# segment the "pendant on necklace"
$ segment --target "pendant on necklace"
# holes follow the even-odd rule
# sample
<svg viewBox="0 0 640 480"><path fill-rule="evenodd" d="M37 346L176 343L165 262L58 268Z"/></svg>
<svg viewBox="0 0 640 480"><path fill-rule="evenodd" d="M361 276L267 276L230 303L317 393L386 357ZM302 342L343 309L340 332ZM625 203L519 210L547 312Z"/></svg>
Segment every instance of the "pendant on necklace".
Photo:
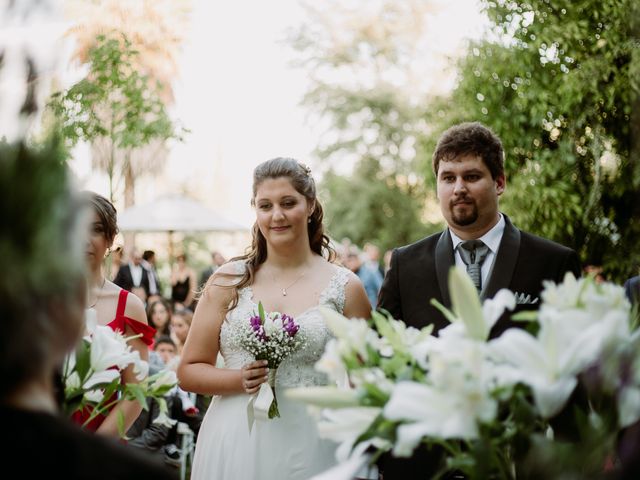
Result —
<svg viewBox="0 0 640 480"><path fill-rule="evenodd" d="M282 295L284 296L287 296L286 288L285 290L283 287L282 291Z"/></svg>

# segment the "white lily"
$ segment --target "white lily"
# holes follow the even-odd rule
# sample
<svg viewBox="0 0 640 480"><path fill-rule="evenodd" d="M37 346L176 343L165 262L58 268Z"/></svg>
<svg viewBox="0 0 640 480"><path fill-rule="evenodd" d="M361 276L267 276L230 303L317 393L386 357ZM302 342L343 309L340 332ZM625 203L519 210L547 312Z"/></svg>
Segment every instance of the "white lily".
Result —
<svg viewBox="0 0 640 480"><path fill-rule="evenodd" d="M328 341L325 347L325 350L321 358L315 363L315 369L318 371L327 374L331 382L342 382L345 377L347 377L347 371L340 354L338 340L334 338Z"/></svg>
<svg viewBox="0 0 640 480"><path fill-rule="evenodd" d="M337 461L344 461L348 458L355 441L360 435L368 429L383 409L376 407L351 407L339 409L326 409L322 412L321 418L317 424L320 437L332 440L340 444L336 454Z"/></svg>
<svg viewBox="0 0 640 480"><path fill-rule="evenodd" d="M90 402L99 403L104 399L104 395L103 391L99 389L94 389L96 390L90 390L85 392L84 394L84 398Z"/></svg>
<svg viewBox="0 0 640 480"><path fill-rule="evenodd" d="M320 307L320 311L325 319L327 325L332 332L338 339L338 349L340 354L348 354L354 351L366 361L369 357L367 349L367 345L375 346L378 342L378 337L376 333L371 330L366 320L362 319L348 319L334 310L324 307Z"/></svg>
<svg viewBox="0 0 640 480"><path fill-rule="evenodd" d="M636 386L630 386L625 388L619 393L617 401L619 421L620 427L625 428L637 422L640 417L640 388Z"/></svg>
<svg viewBox="0 0 640 480"><path fill-rule="evenodd" d="M424 437L432 437L444 439L454 438L471 439L477 438L479 421L486 422L494 420L497 409L497 403L494 399L480 391L456 395L450 391L437 389L431 386L414 382L402 382L397 384L389 401L384 408L384 416L391 420L409 421L397 428L397 441L394 447L394 455L399 456L409 456Z"/></svg>
<svg viewBox="0 0 640 480"><path fill-rule="evenodd" d="M114 331L109 327L98 325L93 333L91 340L91 368L95 371L102 371L115 366L122 369L131 363L135 361L135 357L131 352L125 338L119 333Z"/></svg>
<svg viewBox="0 0 640 480"><path fill-rule="evenodd" d="M141 359L139 352L136 350L130 352L133 356L132 362L133 366L133 372L135 375L137 380L141 381L147 377L149 372L149 365L147 361Z"/></svg>
<svg viewBox="0 0 640 480"><path fill-rule="evenodd" d="M83 384L83 388L87 389L91 389L96 386L109 384L116 379L120 377L119 371L112 369L106 370L97 372L93 372L89 377Z"/></svg>
<svg viewBox="0 0 640 480"><path fill-rule="evenodd" d="M458 326L451 328L451 333L466 335L475 340L484 341L488 338L491 329L506 308L512 310L516 304L515 295L507 289L500 290L492 299L488 299L481 305L476 288L467 273L459 267L453 267L449 273L449 287L453 313L446 316L452 321L452 325L460 324L464 326L464 331ZM438 306L442 310L446 310L443 306Z"/></svg>
<svg viewBox="0 0 640 480"><path fill-rule="evenodd" d="M365 452L373 442L366 441L357 445L353 450L347 460L341 462L334 467L326 471L312 477L311 480L351 480L362 476L358 473L364 471L370 461L371 455Z"/></svg>
<svg viewBox="0 0 640 480"><path fill-rule="evenodd" d="M177 377L175 371L170 369L165 369L160 372L158 376L154 378L151 387L155 390L168 386L171 387L178 383Z"/></svg>

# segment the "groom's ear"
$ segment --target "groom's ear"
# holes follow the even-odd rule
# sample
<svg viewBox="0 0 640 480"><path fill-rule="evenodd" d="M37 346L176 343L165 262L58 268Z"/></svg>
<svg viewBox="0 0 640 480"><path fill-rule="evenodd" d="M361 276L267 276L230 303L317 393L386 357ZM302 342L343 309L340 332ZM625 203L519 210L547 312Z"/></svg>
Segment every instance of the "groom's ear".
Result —
<svg viewBox="0 0 640 480"><path fill-rule="evenodd" d="M506 177L504 173L497 175L495 179L496 191L497 195L500 196L505 191L506 187Z"/></svg>

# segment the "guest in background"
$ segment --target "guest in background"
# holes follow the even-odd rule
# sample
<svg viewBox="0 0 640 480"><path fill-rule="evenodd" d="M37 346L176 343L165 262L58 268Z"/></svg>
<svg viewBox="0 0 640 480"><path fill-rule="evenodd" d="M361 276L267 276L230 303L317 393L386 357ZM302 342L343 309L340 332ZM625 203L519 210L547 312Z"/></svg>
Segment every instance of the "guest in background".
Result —
<svg viewBox="0 0 640 480"><path fill-rule="evenodd" d="M171 335L171 319L172 311L170 303L163 298L154 301L148 305L146 313L147 313L147 318L149 325L155 329L156 333L154 337L154 341L163 336L167 336Z"/></svg>
<svg viewBox="0 0 640 480"><path fill-rule="evenodd" d="M176 262L173 267L171 275L171 298L174 308L191 308L194 302L194 298L197 286L196 283L196 273L186 264L186 254L181 254L176 257Z"/></svg>
<svg viewBox="0 0 640 480"><path fill-rule="evenodd" d="M640 275L635 275L637 276L632 277L625 281L624 285L625 293L629 301L633 304L640 305Z"/></svg>
<svg viewBox="0 0 640 480"><path fill-rule="evenodd" d="M386 274L390 268L391 259L393 252L393 250L389 249L390 250L386 250L383 256L383 265L384 273L386 276Z"/></svg>
<svg viewBox="0 0 640 480"><path fill-rule="evenodd" d="M381 276L384 277L385 272L380 262L380 250L378 246L372 243L368 242L363 245L363 255L364 253L363 263L370 268L378 270Z"/></svg>
<svg viewBox="0 0 640 480"><path fill-rule="evenodd" d="M160 403L154 398L147 398L147 408L143 410L127 433L127 445L136 448L138 448L158 456L158 460L165 460L164 451L164 447L168 443L173 427L163 423L153 423L160 413ZM156 363L150 362L149 374L153 375L163 370L166 366L162 363ZM164 396L169 413L173 410L174 395L169 393Z"/></svg>
<svg viewBox="0 0 640 480"><path fill-rule="evenodd" d="M360 255L356 250L352 248L347 255L345 266L357 275L360 279L363 285L372 308L376 307L378 293L383 282L383 278L377 267L364 263Z"/></svg>
<svg viewBox="0 0 640 480"><path fill-rule="evenodd" d="M211 275L221 266L226 263L226 259L224 257L221 253L217 251L213 251L211 254L211 259L212 263L202 272L200 279L200 289L202 289Z"/></svg>
<svg viewBox="0 0 640 480"><path fill-rule="evenodd" d="M145 250L142 255L142 264L148 273L149 283L149 295L146 303L150 303L161 298L161 294L162 290L161 285L156 269L156 256L154 250Z"/></svg>
<svg viewBox="0 0 640 480"><path fill-rule="evenodd" d="M120 268L113 283L117 285L123 289L133 293L139 297L145 303L150 293L149 273L142 263L142 257L137 249L134 248L131 253L131 260Z"/></svg>
<svg viewBox="0 0 640 480"><path fill-rule="evenodd" d="M122 265L123 259L123 250L122 246L118 245L119 246L114 246L110 249L109 258L109 268L108 270L109 274L108 279L112 281L116 278L118 272Z"/></svg>
<svg viewBox="0 0 640 480"><path fill-rule="evenodd" d="M188 335L193 317L193 311L185 308L178 308L173 313L171 320L171 335L177 347L177 354L180 355L183 347Z"/></svg>

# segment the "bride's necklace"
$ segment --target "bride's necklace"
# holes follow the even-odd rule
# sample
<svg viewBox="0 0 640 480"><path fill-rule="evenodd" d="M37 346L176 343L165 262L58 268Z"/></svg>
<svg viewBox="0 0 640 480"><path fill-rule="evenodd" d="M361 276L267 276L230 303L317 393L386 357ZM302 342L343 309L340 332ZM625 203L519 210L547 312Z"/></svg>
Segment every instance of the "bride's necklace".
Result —
<svg viewBox="0 0 640 480"><path fill-rule="evenodd" d="M95 301L90 305L85 308L89 309L95 307L100 297L100 293L101 293L105 285L106 281L106 275L103 279L102 284L97 293Z"/></svg>
<svg viewBox="0 0 640 480"><path fill-rule="evenodd" d="M281 287L281 292L282 296L287 296L287 290L290 288L305 276L308 270L309 269L305 269L302 274L298 276L295 280L288 285L282 288ZM273 280L276 287L278 283L275 276L271 271L270 274Z"/></svg>

